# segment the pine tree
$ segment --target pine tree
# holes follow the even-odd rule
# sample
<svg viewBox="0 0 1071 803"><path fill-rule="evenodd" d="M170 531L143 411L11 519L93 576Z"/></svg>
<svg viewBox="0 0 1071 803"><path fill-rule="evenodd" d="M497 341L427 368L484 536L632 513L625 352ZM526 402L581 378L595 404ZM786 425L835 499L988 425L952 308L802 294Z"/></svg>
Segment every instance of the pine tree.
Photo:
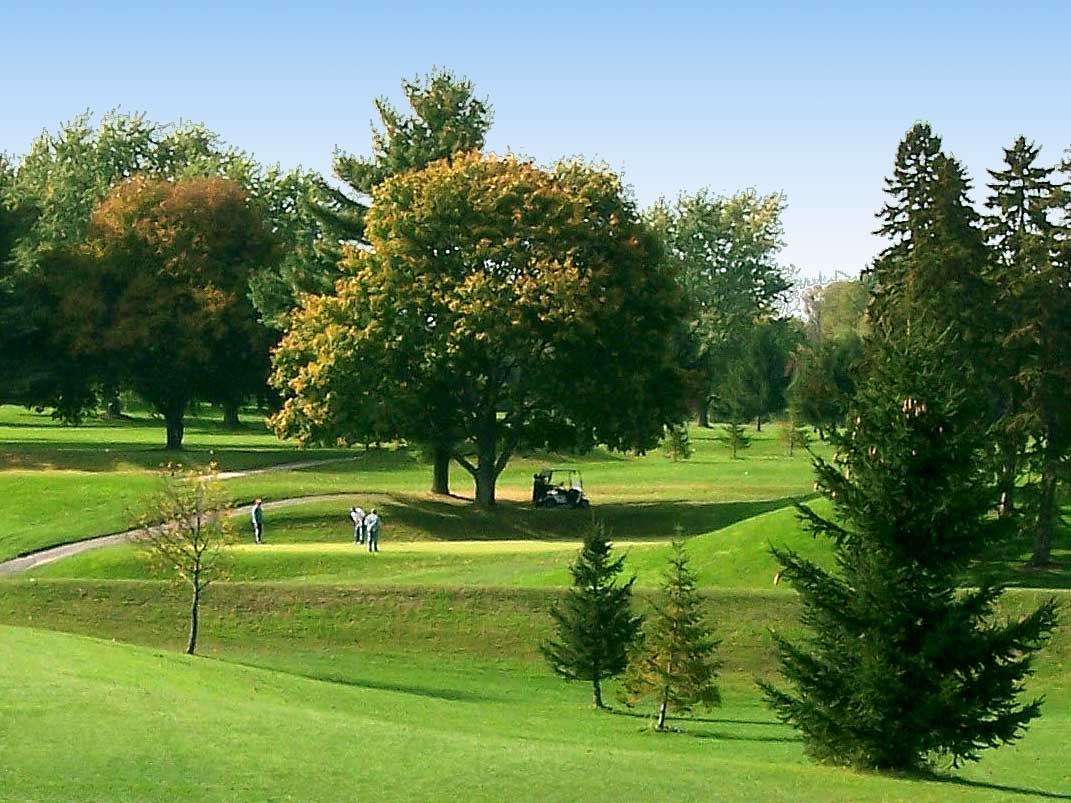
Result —
<svg viewBox="0 0 1071 803"><path fill-rule="evenodd" d="M879 215L883 222L877 232L893 240L868 271L874 284L869 314L872 322L894 329L923 325L937 332L950 331L946 343L948 360L960 364L974 385L984 389L988 373L986 367L992 352L991 333L992 290L985 277L991 257L969 198L970 183L961 164L941 151L941 141L926 124L917 124L910 130L899 148L892 178L886 180L886 192L892 197Z"/></svg>
<svg viewBox="0 0 1071 803"><path fill-rule="evenodd" d="M689 436L687 425L682 423L665 427L665 436L663 440L664 454L675 462L690 459L694 452Z"/></svg>
<svg viewBox="0 0 1071 803"><path fill-rule="evenodd" d="M689 565L682 540L674 540L670 564L664 576L660 599L655 605L654 615L648 620L637 648L633 653L624 679L626 703L631 707L644 698L653 696L659 702L656 730L665 731L667 711L689 713L697 703L709 708L720 705L720 694L715 682L720 662L714 656L720 641L714 638L703 614L703 603L696 587L696 578Z"/></svg>
<svg viewBox="0 0 1071 803"><path fill-rule="evenodd" d="M1010 512L1010 500L1019 476L1020 457L1024 457L1028 466L1027 489L1032 492L1029 520L1036 538L1031 564L1041 566L1048 564L1057 516L1056 490L1061 464L1071 452L1071 259L1066 246L1071 209L1058 216L1060 191L1052 179L1054 170L1036 165L1039 149L1021 137L1005 153L1005 170L993 171L986 230L998 256L993 272L994 282L1000 289L1000 301L995 310L1003 338L996 362L1001 371L1001 416L996 428L1002 459L1001 464L1004 495L1002 512Z"/></svg>
<svg viewBox="0 0 1071 803"><path fill-rule="evenodd" d="M341 257L341 243L365 243L364 222L374 188L393 175L420 169L437 160L482 148L492 119L492 110L486 99L475 98L472 82L444 69L402 82L403 93L412 111L409 115L399 112L385 97L378 98L375 102L382 129L373 131L371 158L357 157L341 150L336 151L333 167L335 177L342 183L341 189L321 181L309 206L310 211L320 222L325 235L318 244L323 260L334 266Z"/></svg>
<svg viewBox="0 0 1071 803"><path fill-rule="evenodd" d="M815 459L819 491L834 503L835 515L827 520L801 504L800 516L812 533L832 540L839 570L830 573L789 550L774 549L784 576L800 594L807 637L795 642L775 633L783 675L793 691L760 683L780 718L802 730L807 752L821 761L876 769L913 769L937 754L950 757L954 764L976 759L980 750L1016 740L1040 711L1041 701L1019 702L1023 680L1030 674L1032 657L1057 624L1054 599L1014 622L996 621L993 608L1003 589L984 581L979 588L959 589L961 573L1001 532L1001 522L989 516L995 492L982 458L987 436L978 423L977 401L962 391L960 376L945 358L943 338L918 328L892 341L886 329L872 347L866 379L859 391L849 431L832 438L838 452L832 462Z"/></svg>
<svg viewBox="0 0 1071 803"><path fill-rule="evenodd" d="M624 557L611 558L612 544L608 541L605 526L597 522L586 535L580 551L570 570L574 585L551 611L557 637L542 643L540 650L557 675L570 680L591 681L594 707L605 708L602 697L601 682L622 673L627 666L628 652L642 624L642 617L634 614L632 607L632 588L635 576L619 586L616 579L623 569Z"/></svg>
<svg viewBox="0 0 1071 803"><path fill-rule="evenodd" d="M738 452L749 448L751 444L751 438L746 434L746 430L744 426L736 417L724 424L724 434L717 438L730 448L732 459L738 459Z"/></svg>

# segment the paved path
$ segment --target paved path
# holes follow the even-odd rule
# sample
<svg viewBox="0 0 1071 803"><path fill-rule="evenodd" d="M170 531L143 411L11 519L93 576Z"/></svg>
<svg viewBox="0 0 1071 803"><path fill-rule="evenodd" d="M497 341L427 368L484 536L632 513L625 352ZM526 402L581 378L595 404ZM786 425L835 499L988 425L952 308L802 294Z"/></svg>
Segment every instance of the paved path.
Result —
<svg viewBox="0 0 1071 803"><path fill-rule="evenodd" d="M142 529L132 529L126 531L82 540L48 548L0 563L0 576L15 574L71 556L93 550L129 542L142 533ZM222 472L217 475L218 479L231 479L274 472L298 469L354 460L355 456L279 464L262 468L239 471ZM263 508L267 510L282 508L313 501L349 500L354 494L331 494L295 497L263 503ZM235 508L234 515L249 514L253 505L249 504Z"/></svg>
<svg viewBox="0 0 1071 803"><path fill-rule="evenodd" d="M348 457L333 458L277 464L261 468L237 471L218 472L217 479L225 480L282 471L302 469L336 463L353 461L359 458L355 457Z"/></svg>
<svg viewBox="0 0 1071 803"><path fill-rule="evenodd" d="M48 548L0 563L0 576L15 574L71 556L98 549L130 542L143 533L143 529L136 528L127 531L96 537ZM262 507L266 510L278 509L316 501L332 501L347 502L353 498L355 494L324 494L288 498L263 503ZM252 509L252 503L233 508L233 516L249 515ZM340 517L348 514L348 508L340 508Z"/></svg>

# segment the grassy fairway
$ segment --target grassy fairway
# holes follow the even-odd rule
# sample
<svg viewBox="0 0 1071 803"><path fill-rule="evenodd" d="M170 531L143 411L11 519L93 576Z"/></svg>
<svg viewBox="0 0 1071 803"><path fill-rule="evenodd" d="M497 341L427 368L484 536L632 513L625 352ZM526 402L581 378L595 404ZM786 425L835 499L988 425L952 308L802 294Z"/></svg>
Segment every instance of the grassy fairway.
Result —
<svg viewBox="0 0 1071 803"><path fill-rule="evenodd" d="M485 663L446 655L435 661L377 657L347 681L325 681L294 668L269 670L32 630L1 628L0 653L10 657L0 669L0 715L4 722L3 795L13 800L502 800L864 800L929 801L1037 799L1031 792L1054 793L1071 783L1062 750L1069 719L1057 711L1036 725L1024 745L1003 751L949 781L882 777L820 767L806 761L794 732L774 722L753 693L738 683L726 688L726 706L685 725L684 732L663 737L646 732L644 716L598 714L587 708L584 688L566 686L534 668Z"/></svg>
<svg viewBox="0 0 1071 803"><path fill-rule="evenodd" d="M807 456L785 457L770 427L741 460L731 460L709 431L695 432L696 458L677 464L660 454L626 457L598 452L579 460L540 455L517 458L503 476L497 510L477 512L463 499L433 498L424 492L430 469L410 450L354 450L346 463L226 480L236 499L342 494L268 512L266 545L237 545L230 580L211 587L202 610L201 657L183 658L187 592L151 576L130 546L85 553L0 582L0 800L659 800L942 801L1071 799L1065 747L1071 724L1071 632L1065 623L1040 659L1027 691L1047 695L1045 715L1015 747L987 752L983 761L944 778L894 778L819 767L806 759L796 733L775 721L755 691L754 677L776 677L769 628L798 634L796 595L772 582L776 567L766 548L776 542L825 562L829 551L798 529L790 503L812 492ZM568 580L567 566L591 517L581 512L535 510L526 503L532 470L547 463L579 463L599 518L606 522L638 577L640 604L645 604L665 563L667 541L679 527L688 544L722 648L724 708L677 723L684 732L666 736L647 732L648 711L598 714L588 707L589 689L552 678L537 649L549 632L548 609ZM121 528L166 455L156 447L161 431L145 421L72 430L10 408L0 408L0 555ZM224 469L249 468L340 455L296 450L251 427L234 435L205 418L192 423L188 465L219 459ZM380 555L370 555L353 545L346 511L352 501L381 509L385 522ZM1008 560L1023 545L1009 545L982 567L1028 586L1067 587L1067 571L1024 577ZM1017 617L1049 592L1016 589L1002 603L1002 614ZM455 469L454 490L469 490L468 478Z"/></svg>
<svg viewBox="0 0 1071 803"><path fill-rule="evenodd" d="M64 428L42 414L0 405L0 560L40 548L128 528L136 517L139 500L154 488L153 472L171 460L200 468L215 460L224 471L252 469L302 460L353 457L349 462L227 480L233 497L244 502L258 496L270 499L339 492L358 494L404 493L410 496L423 492L430 481L430 469L410 450L301 450L275 439L260 426L251 424L236 433L224 430L216 418L191 418L187 425L186 449L177 455L160 448L162 433L159 423L144 417L129 421ZM656 453L643 457L611 455L598 451L581 459L564 459L582 466L596 504L629 504L632 529L654 522L667 533L678 522L693 534L714 528L704 507L725 502L752 502L805 494L811 491L807 456L784 457L773 428L767 428L744 460L731 461L711 431L696 433L696 458L677 464ZM500 498L520 505L529 498L531 474L542 465L564 461L553 454L515 458L500 480ZM454 466L453 483L463 494L471 490L469 476ZM435 504L429 500L422 509L405 505L417 518L435 513ZM576 526L567 529L575 538Z"/></svg>

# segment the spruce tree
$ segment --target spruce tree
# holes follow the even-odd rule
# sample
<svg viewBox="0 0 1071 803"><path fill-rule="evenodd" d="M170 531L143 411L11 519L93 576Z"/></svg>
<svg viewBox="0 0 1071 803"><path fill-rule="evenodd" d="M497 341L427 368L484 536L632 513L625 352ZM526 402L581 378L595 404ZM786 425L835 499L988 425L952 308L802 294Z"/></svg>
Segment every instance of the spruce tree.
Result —
<svg viewBox="0 0 1071 803"><path fill-rule="evenodd" d="M877 232L893 240L868 271L874 284L869 313L872 324L883 324L894 330L922 324L937 332L950 331L945 341L947 358L961 367L970 382L984 391L990 375L987 367L992 351L992 289L986 278L990 257L978 217L969 200L970 183L960 162L941 151L941 141L926 124L917 124L910 130L900 146L892 177L885 182L890 199L879 215L883 223Z"/></svg>
<svg viewBox="0 0 1071 803"><path fill-rule="evenodd" d="M657 730L665 731L667 711L689 713L697 703L709 708L720 705L720 694L715 682L720 662L714 657L720 641L714 638L703 614L703 601L696 588L696 578L689 565L683 542L678 539L673 542L670 564L664 575L659 601L654 604L654 615L648 620L637 648L633 653L624 679L626 703L632 708L643 698L654 697L658 703Z"/></svg>
<svg viewBox="0 0 1071 803"><path fill-rule="evenodd" d="M718 437L719 440L728 446L731 452L732 459L737 459L739 452L751 447L751 438L746 433L744 425L735 417L724 425L724 434Z"/></svg>
<svg viewBox="0 0 1071 803"><path fill-rule="evenodd" d="M796 642L775 633L782 672L791 689L760 683L780 719L801 729L807 752L821 761L875 769L915 769L941 754L956 763L977 758L980 750L1016 740L1040 710L1041 700L1019 701L1032 659L1057 622L1053 599L1015 622L998 621L993 612L1002 587L986 582L971 590L958 588L963 571L1001 531L1001 522L989 516L995 491L982 458L987 437L975 399L963 392L960 377L945 357L944 338L917 327L893 340L885 329L871 347L867 377L859 390L848 431L832 438L837 451L832 463L815 458L819 491L834 504L835 516L825 519L803 504L798 509L810 532L833 541L838 570L829 573L787 549L774 549L784 576L800 594L807 636Z"/></svg>
<svg viewBox="0 0 1071 803"><path fill-rule="evenodd" d="M1071 253L1066 245L1071 206L1061 215L1058 208L1063 190L1053 180L1053 170L1036 164L1040 149L1020 137L1005 153L1005 169L993 172L986 230L998 256L993 272L1001 296L995 312L1003 338L996 362L1001 370L1002 407L996 431L1001 446L1004 495L1002 512L1010 510L1010 498L1020 474L1020 456L1027 462L1026 485L1032 499L1027 519L1034 533L1033 566L1048 564L1057 517L1056 491L1061 465L1071 451Z"/></svg>
<svg viewBox="0 0 1071 803"><path fill-rule="evenodd" d="M612 545L608 540L604 525L597 522L586 535L578 556L570 568L574 585L550 611L555 624L555 637L543 643L540 650L557 675L570 680L591 681L594 707L604 709L601 681L620 675L627 667L628 653L642 624L642 617L632 611L632 588L635 577L620 585L616 580L623 570L624 557L611 557Z"/></svg>
<svg viewBox="0 0 1071 803"><path fill-rule="evenodd" d="M310 212L320 221L324 235L318 246L321 258L333 267L341 258L341 243L365 243L364 220L374 188L391 176L422 168L433 162L459 153L482 149L492 118L492 110L487 100L475 97L473 83L442 68L402 83L402 90L411 111L408 115L398 110L384 96L374 101L382 129L372 131L372 157L358 157L339 149L334 154L333 173L342 186L338 188L321 181L309 205Z"/></svg>

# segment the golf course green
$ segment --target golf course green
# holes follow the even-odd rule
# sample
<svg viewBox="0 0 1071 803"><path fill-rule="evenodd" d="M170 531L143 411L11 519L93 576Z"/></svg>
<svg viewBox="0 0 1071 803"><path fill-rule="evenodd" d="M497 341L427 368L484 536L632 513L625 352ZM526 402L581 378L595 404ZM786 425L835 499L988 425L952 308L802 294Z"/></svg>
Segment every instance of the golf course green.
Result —
<svg viewBox="0 0 1071 803"><path fill-rule="evenodd" d="M985 752L978 763L908 777L823 767L806 758L800 737L767 709L753 681L778 675L769 631L800 632L795 593L777 580L769 545L788 546L829 566L828 546L799 529L793 505L801 501L829 510L814 494L808 454L786 455L777 424L763 427L741 459L732 459L716 428L691 430L692 459L677 462L662 454L519 455L503 473L495 511L473 510L469 475L453 467L451 498L427 494L432 470L416 449L300 449L272 437L250 413L242 430L227 430L210 411L188 422L184 465L238 473L222 483L235 502L301 500L265 511L265 544L255 546L243 518L226 579L210 587L204 600L197 657L184 656L188 592L151 568L130 544L83 552L22 572L0 575L0 801L611 800L987 801L1071 799L1071 626L1067 617L1039 658L1025 693L1045 696L1044 714L1015 745ZM590 708L590 689L553 677L537 648L550 632L549 608L569 581L568 566L593 518L606 526L635 581L641 608L653 598L675 534L684 536L720 646L722 707L673 720L674 733L652 733L650 708L627 709L608 688L609 713ZM157 469L176 458L160 448L162 427L148 416L71 428L13 406L0 409L0 561L63 543L129 529L158 482ZM1071 570L1029 572L1021 567L1030 544L1009 543L970 570L965 586L986 574L1010 584L1000 614L1013 617L1051 595L1071 602ZM592 510L534 510L529 503L532 472L559 463L580 467ZM353 543L347 512L351 503L379 509L384 521L379 554L372 555ZM1065 532L1053 557L1062 568L1071 563Z"/></svg>

